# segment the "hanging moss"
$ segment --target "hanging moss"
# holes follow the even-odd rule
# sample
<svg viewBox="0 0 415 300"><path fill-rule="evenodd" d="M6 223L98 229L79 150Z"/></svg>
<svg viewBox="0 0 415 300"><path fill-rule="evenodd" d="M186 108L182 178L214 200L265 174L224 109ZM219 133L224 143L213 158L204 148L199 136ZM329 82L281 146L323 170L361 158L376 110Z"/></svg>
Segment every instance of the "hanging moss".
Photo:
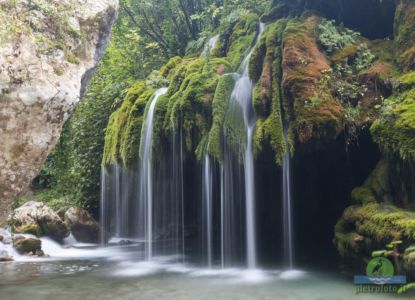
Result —
<svg viewBox="0 0 415 300"><path fill-rule="evenodd" d="M182 59L181 57L177 56L172 58L160 69L160 75L170 80L174 73L175 68L181 63Z"/></svg>
<svg viewBox="0 0 415 300"><path fill-rule="evenodd" d="M152 144L153 142L152 157L154 161L165 156L168 153L164 152L169 148L166 145L170 142L169 137L170 131L166 131L164 128L164 124L165 118L168 108L169 97L166 95L161 95L158 99L155 108L153 119L153 139ZM140 131L142 136L144 131Z"/></svg>
<svg viewBox="0 0 415 300"><path fill-rule="evenodd" d="M281 79L280 69L282 50L281 52L282 37L286 24L286 20L281 20L268 26L265 31L262 39L265 46L258 45L257 49L264 48L264 50L257 50L253 52L265 52L262 64L261 72L258 78L258 82L255 86L253 94L253 103L255 111L259 117L256 128L254 138L254 151L257 156L262 152L265 144L268 143L275 153L275 160L278 165L282 165L282 159L285 153L285 143L281 113L280 84L281 86L280 77ZM253 66L258 63L257 57L253 56L249 65Z"/></svg>
<svg viewBox="0 0 415 300"><path fill-rule="evenodd" d="M135 101L138 97L145 89L145 84L142 82L138 82L130 88L120 108L111 115L109 121L106 131L104 152L103 161L103 165L108 165L116 162L121 160L120 151L122 131L123 131L128 121L128 116L131 108Z"/></svg>
<svg viewBox="0 0 415 300"><path fill-rule="evenodd" d="M212 103L212 126L210 130L208 142L208 153L218 161L223 162L222 129L224 122L225 116L228 106L228 102L230 98L233 88L234 84L234 80L232 75L224 75L219 79L218 83Z"/></svg>
<svg viewBox="0 0 415 300"><path fill-rule="evenodd" d="M311 16L304 20L298 19L289 21L284 34L283 65L283 83L285 103L286 110L290 119L290 124L296 134L296 138L299 142L304 143L312 141L317 142L324 142L337 137L342 129L343 119L344 115L340 103L336 101L327 85L324 85L324 75L330 68L329 62L324 54L319 50L316 39L317 26L319 23L319 18Z"/></svg>
<svg viewBox="0 0 415 300"><path fill-rule="evenodd" d="M227 58L234 70L236 70L242 62L244 58L253 44L257 35L258 29L259 19L257 15L253 14L247 14L236 24L230 37L228 42L229 46L226 52L227 54Z"/></svg>
<svg viewBox="0 0 415 300"><path fill-rule="evenodd" d="M147 104L151 102L150 100L152 97L155 91L154 89L149 89L143 91L132 106L128 116L128 120L124 130L121 137L120 155L124 165L129 166L134 164L138 160L139 154L139 148L141 136L137 133L141 132L142 126L144 119L144 111Z"/></svg>
<svg viewBox="0 0 415 300"><path fill-rule="evenodd" d="M195 152L197 147L200 155L204 150L202 143L206 143L211 121L211 107L213 97L220 74L229 70L231 66L223 59L215 58L210 60L206 58L198 58L185 61L180 72L180 79L178 75L175 84L180 84L180 88L170 88L168 93L169 99L165 120L165 131L173 130L175 126L182 126L185 144L188 151ZM170 89L175 93L171 94ZM203 148L203 151L199 149Z"/></svg>
<svg viewBox="0 0 415 300"><path fill-rule="evenodd" d="M401 0L397 7L396 11L395 20L395 39L398 46L398 58L402 66L406 70L413 70L415 67L415 3L410 0Z"/></svg>
<svg viewBox="0 0 415 300"><path fill-rule="evenodd" d="M249 62L249 74L250 78L253 82L257 82L260 78L262 72L262 68L267 48L266 39L268 34L271 30L269 25L265 30L253 51Z"/></svg>
<svg viewBox="0 0 415 300"><path fill-rule="evenodd" d="M411 90L394 96L388 99L387 104L384 110L382 118L375 121L371 127L371 131L374 139L385 153L397 154L401 159L409 161L415 161L415 89Z"/></svg>

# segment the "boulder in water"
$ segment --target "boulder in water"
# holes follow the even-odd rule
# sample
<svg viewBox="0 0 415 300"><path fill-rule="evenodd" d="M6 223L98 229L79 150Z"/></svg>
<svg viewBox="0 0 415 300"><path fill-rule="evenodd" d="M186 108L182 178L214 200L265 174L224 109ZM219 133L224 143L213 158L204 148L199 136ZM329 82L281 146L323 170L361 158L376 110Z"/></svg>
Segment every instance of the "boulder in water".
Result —
<svg viewBox="0 0 415 300"><path fill-rule="evenodd" d="M14 239L13 244L14 248L16 249L18 253L22 254L43 256L43 252L41 249L41 240L34 238L27 238L20 236L19 236Z"/></svg>
<svg viewBox="0 0 415 300"><path fill-rule="evenodd" d="M97 243L99 240L99 235L100 229L99 225L92 217L88 212L78 207L71 207L66 211L65 216L65 223L72 233L76 240L80 242L91 243Z"/></svg>
<svg viewBox="0 0 415 300"><path fill-rule="evenodd" d="M68 235L68 230L65 224L53 210L41 202L30 201L15 210L9 217L9 222L16 233L29 233L38 236L46 235L58 241L60 241Z"/></svg>

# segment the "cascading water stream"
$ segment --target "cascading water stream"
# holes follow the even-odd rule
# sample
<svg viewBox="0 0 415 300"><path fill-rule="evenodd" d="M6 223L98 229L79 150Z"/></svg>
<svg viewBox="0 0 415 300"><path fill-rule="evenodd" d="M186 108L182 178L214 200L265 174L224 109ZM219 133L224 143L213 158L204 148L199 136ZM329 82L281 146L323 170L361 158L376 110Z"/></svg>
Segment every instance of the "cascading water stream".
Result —
<svg viewBox="0 0 415 300"><path fill-rule="evenodd" d="M147 112L144 124L144 130L140 149L141 155L140 178L139 187L140 185L140 198L146 208L146 218L145 216L146 223L145 228L146 250L146 259L151 261L153 254L153 171L152 165L153 131L154 122L153 124L155 106L160 96L167 92L167 88L161 88L155 92L154 97Z"/></svg>
<svg viewBox="0 0 415 300"><path fill-rule="evenodd" d="M244 59L240 67L240 73L237 77L234 88L231 95L230 103L230 107L235 107L235 103L241 109L244 129L246 133L246 142L243 156L245 192L245 216L246 256L247 267L251 269L255 269L257 264L256 253L255 210L255 193L254 170L254 161L252 143L253 145L253 135L256 122L256 118L252 103L252 98L253 84L249 76L249 61L254 49L254 47ZM260 23L257 41L258 42L265 27L264 23ZM232 167L225 167L225 172L233 172L236 170ZM223 174L223 181L233 175ZM222 236L225 234L223 227ZM229 191L229 186L225 188ZM225 165L228 163L225 161ZM226 160L226 152L225 159Z"/></svg>
<svg viewBox="0 0 415 300"><path fill-rule="evenodd" d="M211 37L208 42L205 46L203 51L201 55L201 56L205 56L209 55L210 51L214 48L219 38L219 35L214 35L216 36Z"/></svg>
<svg viewBox="0 0 415 300"><path fill-rule="evenodd" d="M292 208L291 181L290 166L290 152L287 133L284 129L284 135L286 143L285 156L284 156L282 172L283 172L283 217L284 251L284 258L288 268L292 269L294 264L293 251L293 231Z"/></svg>
<svg viewBox="0 0 415 300"><path fill-rule="evenodd" d="M213 212L212 205L213 199L212 170L210 158L208 154L205 155L203 170L203 215L206 238L206 251L207 265L210 269L212 266L212 257L213 247L212 243L213 235Z"/></svg>

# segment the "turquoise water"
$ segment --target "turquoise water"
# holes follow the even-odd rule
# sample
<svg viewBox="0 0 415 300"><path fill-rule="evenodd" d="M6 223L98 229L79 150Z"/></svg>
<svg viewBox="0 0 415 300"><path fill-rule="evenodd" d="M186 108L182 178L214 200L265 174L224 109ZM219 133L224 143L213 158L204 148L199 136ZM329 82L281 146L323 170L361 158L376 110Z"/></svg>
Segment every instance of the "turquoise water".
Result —
<svg viewBox="0 0 415 300"><path fill-rule="evenodd" d="M228 300L261 299L307 300L394 299L413 299L415 294L398 295L362 294L356 295L355 288L350 278L346 278L337 274L309 271L292 271L288 272L233 269L218 270L214 269L202 269L179 263L175 263L176 257L161 257L152 262L139 262L114 255L106 258L93 258L61 261L55 260L0 263L1 280L0 285L0 299L16 300L59 299L65 300L84 299L179 299L187 300L200 299Z"/></svg>

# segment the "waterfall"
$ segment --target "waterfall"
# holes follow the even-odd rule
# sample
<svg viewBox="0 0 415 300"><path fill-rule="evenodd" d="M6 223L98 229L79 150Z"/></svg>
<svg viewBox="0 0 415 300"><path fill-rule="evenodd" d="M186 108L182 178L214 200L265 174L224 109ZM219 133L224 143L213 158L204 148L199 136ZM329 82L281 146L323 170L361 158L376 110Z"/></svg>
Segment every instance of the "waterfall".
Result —
<svg viewBox="0 0 415 300"><path fill-rule="evenodd" d="M284 136L286 143L285 154L283 162L283 168L282 173L283 181L282 185L283 189L283 224L284 246L284 259L289 269L293 269L293 237L292 204L291 186L290 163L290 152L288 140L288 136L286 130L284 130Z"/></svg>
<svg viewBox="0 0 415 300"><path fill-rule="evenodd" d="M222 165L220 167L220 213L221 233L221 252L220 250L221 258L221 268L225 268L224 254L225 256L224 239L224 224L225 220L224 216L224 201L225 203L224 194L224 180L223 182L224 174L224 169Z"/></svg>
<svg viewBox="0 0 415 300"><path fill-rule="evenodd" d="M175 210L175 214L177 218L176 222L175 237L176 241L175 245L176 249L176 253L180 253L182 258L182 262L184 262L185 254L185 239L184 234L185 234L184 211L184 172L183 163L184 165L183 149L182 128L178 127L178 132L174 131L172 133L172 173L171 180L172 184L171 188L173 197L172 198L174 205Z"/></svg>
<svg viewBox="0 0 415 300"><path fill-rule="evenodd" d="M141 142L141 150L140 148L141 156L140 179L139 185L140 187L140 200L141 198L146 209L145 225L146 253L146 259L151 261L153 254L153 169L152 165L153 135L153 123L155 106L159 97L167 92L167 88L162 88L156 91L145 118L143 135Z"/></svg>
<svg viewBox="0 0 415 300"><path fill-rule="evenodd" d="M216 36L211 37L208 42L205 46L202 53L202 56L206 56L209 55L210 51L214 48L219 38L219 35L214 35Z"/></svg>
<svg viewBox="0 0 415 300"><path fill-rule="evenodd" d="M208 154L205 155L203 170L203 197L202 195L203 203L202 213L204 232L206 236L206 252L207 264L210 269L212 266L212 257L213 247L212 243L213 225L213 208L212 204L213 200L213 178L211 162Z"/></svg>
<svg viewBox="0 0 415 300"><path fill-rule="evenodd" d="M243 126L246 136L246 141L242 149L240 149L243 154L244 180L244 185L239 184L237 188L244 189L245 193L245 233L246 263L248 268L252 269L256 268L257 263L256 244L255 207L255 194L253 144L253 135L256 122L256 118L252 103L252 98L253 84L249 76L249 62L254 49L254 47L244 59L239 69L240 73L236 75L236 80L234 88L232 92L229 105L232 111L229 114L235 119L234 122L240 123L239 119L242 118ZM231 214L233 219L235 212L234 212L236 200L238 196L234 194L235 190L233 177L238 168L235 163L225 149L224 173L222 179L224 186L224 200L229 202L227 205L223 203L225 216ZM226 235L231 236L234 229L233 225L222 224L222 236ZM265 27L262 22L259 27L258 41ZM232 241L228 245L233 248ZM225 128L225 138L227 133ZM225 241L226 237L221 239Z"/></svg>

